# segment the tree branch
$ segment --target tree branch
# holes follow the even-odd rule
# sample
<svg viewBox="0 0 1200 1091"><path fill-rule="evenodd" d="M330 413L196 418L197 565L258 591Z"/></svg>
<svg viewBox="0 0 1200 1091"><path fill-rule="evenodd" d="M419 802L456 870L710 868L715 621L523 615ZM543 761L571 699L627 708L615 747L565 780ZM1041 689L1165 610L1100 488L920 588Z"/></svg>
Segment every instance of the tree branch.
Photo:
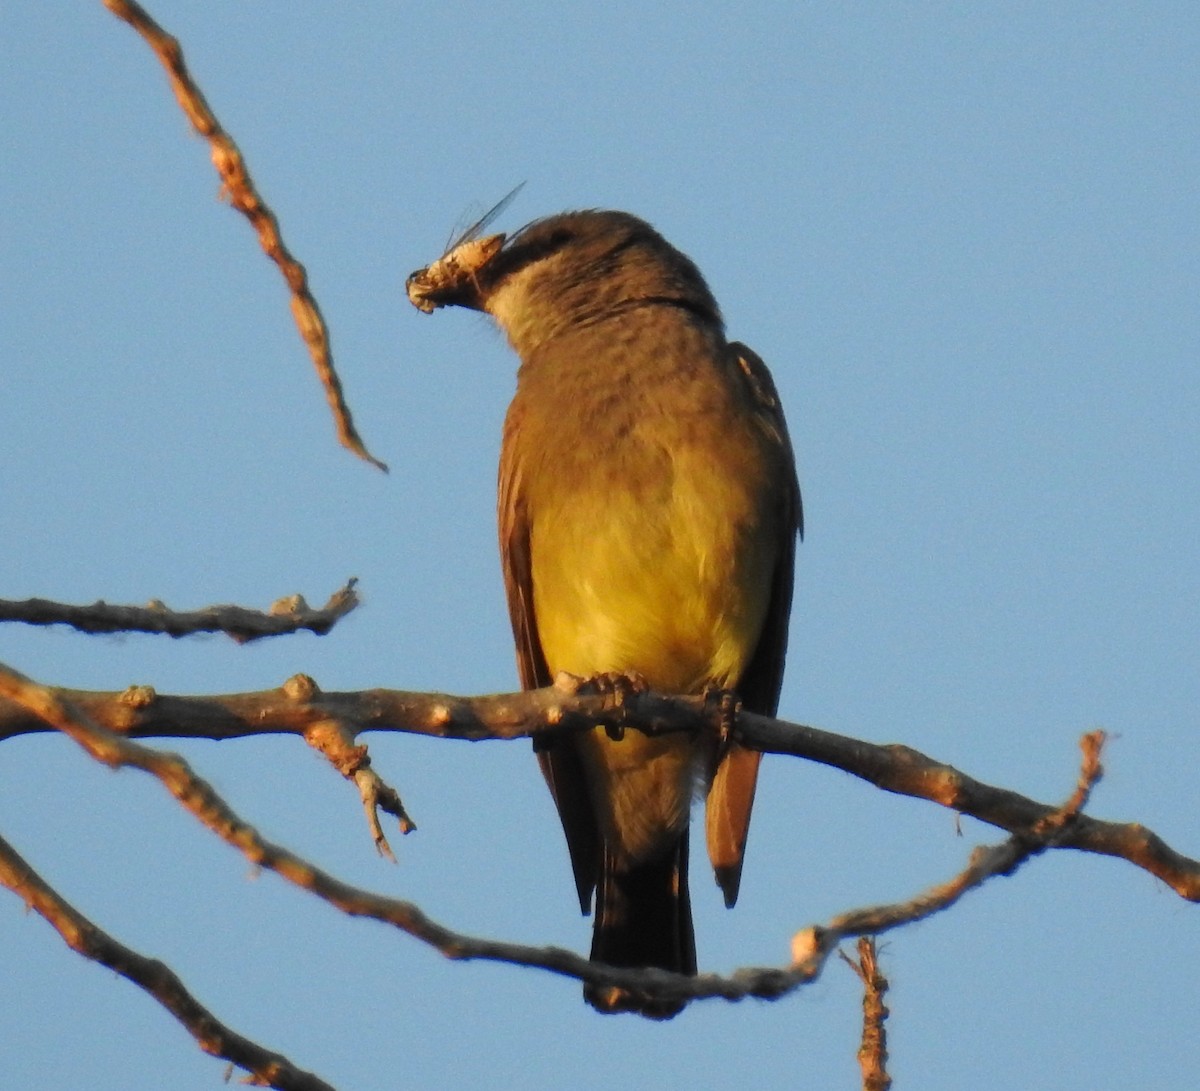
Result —
<svg viewBox="0 0 1200 1091"><path fill-rule="evenodd" d="M305 740L324 755L333 767L357 785L375 846L380 855L396 863L396 858L384 833L377 813L381 809L397 818L403 835L415 832L416 826L409 816L397 791L384 781L371 766L371 762L366 745L356 745L353 734L343 725L334 720L325 720L312 725L305 733ZM296 675L288 683L288 693L294 700L309 697L308 687L316 685L306 675Z"/></svg>
<svg viewBox="0 0 1200 1091"><path fill-rule="evenodd" d="M223 183L223 192L232 206L246 217L256 231L263 251L279 268L291 292L291 308L296 325L307 346L335 420L340 443L365 460L386 473L388 466L370 454L355 427L334 367L328 329L308 285L306 269L285 246L276 217L256 189L241 152L230 135L223 129L188 71L179 42L171 36L134 0L103 0L109 10L136 30L153 50L166 71L178 103L197 132L210 143L213 163Z"/></svg>
<svg viewBox="0 0 1200 1091"><path fill-rule="evenodd" d="M113 605L100 601L88 606L69 605L38 598L17 601L0 599L0 622L19 622L35 625L65 624L85 633L143 632L169 635L175 638L201 633L221 632L240 643L306 630L323 636L342 618L360 605L355 589L357 579L351 579L319 609L310 608L302 596L294 595L277 600L266 613L228 604L209 606L196 611L175 612L156 600L144 607Z"/></svg>
<svg viewBox="0 0 1200 1091"><path fill-rule="evenodd" d="M878 967L877 951L874 937L862 936L857 941L858 961L853 960L843 952L838 953L860 979L864 986L863 1007L863 1031L858 1056L862 1077L862 1091L888 1091L892 1082L886 1070L887 1052L885 1021L890 1013L884 1002L889 983Z"/></svg>
<svg viewBox="0 0 1200 1091"><path fill-rule="evenodd" d="M286 1056L268 1050L226 1026L190 993L178 976L162 962L144 956L120 943L71 906L30 867L10 844L0 836L0 884L8 887L57 931L67 945L86 958L110 968L147 992L185 1028L204 1052L229 1061L252 1074L254 1083L287 1091L335 1091L330 1085L312 1074L296 1067Z"/></svg>
<svg viewBox="0 0 1200 1091"><path fill-rule="evenodd" d="M1011 874L1025 859L1062 840L1079 817L1078 810L1100 773L1098 756L1103 733L1094 733L1095 761L1080 778L1087 783L1064 806L1050 811L1039 829L1013 837L1003 844L974 852L968 868L953 880L907 902L852 911L838 916L827 927L813 926L797 934L792 943L792 964L785 968L760 967L742 969L727 977L711 974L689 977L651 968L629 970L592 962L559 947L538 947L487 940L453 931L429 918L412 902L388 898L345 884L286 849L264 839L229 807L208 783L195 775L182 757L153 750L125 738L92 721L63 696L7 668L0 668L0 693L69 736L97 760L113 768L131 766L153 775L202 823L253 862L351 915L368 917L388 923L457 960L482 959L538 968L601 986L620 988L646 1000L683 1001L717 997L732 1001L752 996L773 1000L817 978L829 956L846 937L879 933L924 918L953 905L964 893L997 875Z"/></svg>
<svg viewBox="0 0 1200 1091"><path fill-rule="evenodd" d="M322 692L308 679L298 700L283 689L253 693L190 697L158 695L150 687L133 687L121 693L56 690L98 724L130 738L167 737L225 739L275 733L303 735L316 723L333 719L355 736L367 730L401 732L472 741L542 736L599 726L632 727L652 735L681 731L711 731L720 728L720 709L703 697L668 697L646 692L615 697L555 686L529 692L472 697L378 689L355 692ZM765 753L787 754L841 769L889 792L931 801L1012 833L1030 833L1058 809L1006 789L992 786L900 744L882 745L741 711L733 731L742 744ZM1054 846L1121 858L1154 875L1187 900L1200 902L1200 862L1171 849L1157 834L1138 823L1116 823L1078 815ZM50 730L38 716L0 698L0 738Z"/></svg>

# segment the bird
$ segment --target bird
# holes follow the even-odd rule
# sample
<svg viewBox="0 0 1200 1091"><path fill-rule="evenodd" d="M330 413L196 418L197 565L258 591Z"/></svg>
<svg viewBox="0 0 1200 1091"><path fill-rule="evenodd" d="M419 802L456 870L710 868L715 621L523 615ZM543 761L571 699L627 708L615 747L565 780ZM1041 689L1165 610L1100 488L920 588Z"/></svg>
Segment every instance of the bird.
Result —
<svg viewBox="0 0 1200 1091"><path fill-rule="evenodd" d="M764 362L743 344L727 340L721 312L697 265L644 220L620 210L582 210L539 218L512 234L479 235L483 220L436 261L407 277L407 297L423 312L453 305L490 314L519 358L516 390L503 425L498 487L498 531L507 600L522 688L546 687L559 678L610 680L667 694L725 694L757 714L775 715L781 690L793 590L796 540L803 534L803 512L793 449L776 387ZM590 960L616 967L652 967L694 976L697 962L687 871L692 798L704 796L707 851L727 907L736 903L761 756L722 732L656 735L596 728L535 743L536 756L562 821L581 910L595 908ZM674 1017L685 1002L620 987L584 984L584 998L600 1012L631 1011L656 1020Z"/></svg>

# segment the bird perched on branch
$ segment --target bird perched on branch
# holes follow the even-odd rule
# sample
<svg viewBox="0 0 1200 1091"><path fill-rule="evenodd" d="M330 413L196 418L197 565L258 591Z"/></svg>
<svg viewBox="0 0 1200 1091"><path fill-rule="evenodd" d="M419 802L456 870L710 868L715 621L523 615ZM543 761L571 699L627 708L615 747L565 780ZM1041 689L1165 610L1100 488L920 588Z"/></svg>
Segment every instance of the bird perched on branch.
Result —
<svg viewBox="0 0 1200 1091"><path fill-rule="evenodd" d="M423 311L457 305L491 314L520 358L517 389L504 425L499 477L498 535L522 687L548 686L559 673L677 694L728 691L755 713L775 714L784 667L796 534L802 530L801 502L791 446L775 386L763 361L743 344L727 341L717 304L696 266L641 219L616 211L581 211L535 221L511 236L473 233L407 281L408 298ZM706 791L706 846L727 906L737 898L760 755L726 738L594 731L555 739L536 753L563 823L581 907L586 914L596 896L591 959L619 967L648 966L694 975L696 956L687 880L689 812L694 793ZM588 984L584 997L602 1011L634 1010L653 1018L670 1018L683 1004Z"/></svg>

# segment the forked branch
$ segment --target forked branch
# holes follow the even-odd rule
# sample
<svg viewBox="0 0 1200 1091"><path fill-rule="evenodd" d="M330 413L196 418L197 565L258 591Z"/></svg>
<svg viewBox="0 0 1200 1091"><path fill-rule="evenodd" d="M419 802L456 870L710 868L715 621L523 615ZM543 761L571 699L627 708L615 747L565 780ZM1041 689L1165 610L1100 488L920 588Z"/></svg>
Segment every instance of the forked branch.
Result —
<svg viewBox="0 0 1200 1091"><path fill-rule="evenodd" d="M315 724L333 721L355 737L366 731L391 731L470 741L532 737L601 726L635 728L649 734L718 730L721 712L703 697L667 697L649 692L632 694L615 703L611 695L575 692L555 686L527 692L473 697L379 689L354 692L323 692L308 678L303 685L253 693L188 697L160 695L147 687L133 687L123 692L54 691L99 725L129 738L166 737L223 739L277 733L305 735ZM883 745L742 711L733 730L741 744L764 753L787 754L838 768L887 791L933 802L1015 834L1032 834L1059 809L977 779L901 744ZM1160 879L1183 898L1200 903L1200 862L1175 850L1143 824L1110 822L1080 814L1061 833L1054 846L1122 858ZM43 718L0 697L0 741L14 735L52 730Z"/></svg>
<svg viewBox="0 0 1200 1091"><path fill-rule="evenodd" d="M787 966L746 968L727 976L708 974L690 978L654 969L620 969L591 962L565 949L498 942L456 932L430 919L412 902L384 897L344 883L280 846L264 839L229 807L208 783L194 774L183 758L140 745L100 726L60 695L4 668L0 673L0 692L68 735L96 759L114 768L129 766L153 775L203 824L255 863L349 914L386 922L457 960L482 959L538 968L592 983L666 1000L777 998L818 977L829 955L848 937L877 934L929 916L955 903L964 893L997 875L1009 874L1031 856L1060 842L1080 816L1078 810L1099 773L1100 733L1084 738L1094 746L1095 759L1080 777L1086 788L1075 792L1065 805L1051 810L1041 828L1016 835L1000 845L975 852L967 868L956 878L906 902L860 909L840 915L827 925L806 928L793 939L791 963Z"/></svg>

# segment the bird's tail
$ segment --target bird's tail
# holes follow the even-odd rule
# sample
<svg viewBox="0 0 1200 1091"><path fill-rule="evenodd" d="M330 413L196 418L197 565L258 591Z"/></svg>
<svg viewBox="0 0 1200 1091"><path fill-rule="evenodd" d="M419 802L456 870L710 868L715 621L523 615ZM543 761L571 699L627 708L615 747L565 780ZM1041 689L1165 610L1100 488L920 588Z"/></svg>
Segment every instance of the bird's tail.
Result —
<svg viewBox="0 0 1200 1091"><path fill-rule="evenodd" d="M654 967L689 975L696 974L696 952L687 878L688 838L686 829L672 850L657 859L632 867L621 865L605 847L596 889L596 903L591 960L619 967ZM623 988L589 985L584 986L585 1000L602 1012L636 1011L649 1018L668 1019L682 1011L683 1002L648 1001Z"/></svg>

